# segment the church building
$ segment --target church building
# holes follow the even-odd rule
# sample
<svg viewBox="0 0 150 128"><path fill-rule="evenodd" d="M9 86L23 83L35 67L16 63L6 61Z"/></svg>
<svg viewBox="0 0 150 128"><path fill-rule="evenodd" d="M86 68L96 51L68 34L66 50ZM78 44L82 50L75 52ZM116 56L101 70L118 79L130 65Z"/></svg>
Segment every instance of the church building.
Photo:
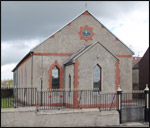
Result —
<svg viewBox="0 0 150 128"><path fill-rule="evenodd" d="M134 53L122 42L113 34L101 23L88 11L84 11L70 22L63 27L40 44L33 48L16 66L13 70L14 83L14 87L37 87L38 90L43 89L41 90L61 89L71 89L69 90L78 89L98 89L102 92L116 92L119 84L123 90L128 91L132 91L132 56Z"/></svg>

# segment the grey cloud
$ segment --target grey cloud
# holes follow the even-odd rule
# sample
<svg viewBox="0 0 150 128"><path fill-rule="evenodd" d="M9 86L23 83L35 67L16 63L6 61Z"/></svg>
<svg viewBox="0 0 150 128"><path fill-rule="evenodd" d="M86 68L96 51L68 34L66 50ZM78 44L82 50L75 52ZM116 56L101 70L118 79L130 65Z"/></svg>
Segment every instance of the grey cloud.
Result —
<svg viewBox="0 0 150 128"><path fill-rule="evenodd" d="M10 44L5 46L5 48L3 45L5 44L2 44L1 58L2 56L1 64L2 66L6 64L12 63L16 63L17 62L23 58L23 56L25 56L29 50L28 46L26 44L20 43L19 45L19 42L16 46L16 44L11 44L10 46Z"/></svg>
<svg viewBox="0 0 150 128"><path fill-rule="evenodd" d="M44 37L49 35L47 34L50 34L55 31L55 29L59 28L68 21L76 15L75 12L78 14L81 10L75 11L78 9L71 9L74 5L75 7L79 6L80 2L70 6L70 5L74 3L58 2L10 2L2 2L2 40L21 39L31 39L37 37ZM70 10L72 11L67 11ZM45 27L48 26L50 27Z"/></svg>
<svg viewBox="0 0 150 128"><path fill-rule="evenodd" d="M39 40L40 38L45 39L69 21L85 10L85 1L74 1L68 2L62 1L64 2L50 1L51 2L45 1L47 2L40 1L36 2L30 1L31 2L23 1L18 2L14 1L12 2L10 1L3 1L2 4L1 20L2 22L1 27L2 25L1 32L2 42L6 44L9 44L10 46L4 49L2 44L2 65L10 63L17 62L18 63L27 53L30 50L28 46L23 43L25 42L14 41L17 40L28 40L37 39ZM89 1L86 3L88 3L87 7L89 11L101 20L106 21L115 20L122 15L125 15L136 9L141 8L146 5L147 6L148 6L148 2L123 2L97 1L93 2ZM105 22L101 22L105 25L107 23Z"/></svg>
<svg viewBox="0 0 150 128"><path fill-rule="evenodd" d="M10 2L2 2L2 41L6 40L25 39L29 39L41 37L46 37L48 36L56 30L58 29L72 19L84 10L85 10L85 1L81 1L75 2L76 1L67 2L63 1L63 2L52 1L48 2L49 1L41 2L43 1L29 2L25 1L17 2L12 2L8 1ZM114 19L125 13L130 12L134 8L144 5L140 3L142 2L115 2L105 1L107 2L102 1L92 2L88 1L87 4L88 2L87 8L96 16L98 16L102 18L113 19Z"/></svg>

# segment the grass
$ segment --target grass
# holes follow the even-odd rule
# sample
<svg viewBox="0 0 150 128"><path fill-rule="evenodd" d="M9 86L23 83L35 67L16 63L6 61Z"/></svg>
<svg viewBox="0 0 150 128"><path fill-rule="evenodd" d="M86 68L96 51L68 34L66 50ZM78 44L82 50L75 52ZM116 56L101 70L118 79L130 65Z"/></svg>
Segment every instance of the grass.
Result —
<svg viewBox="0 0 150 128"><path fill-rule="evenodd" d="M14 108L14 105L10 103L8 99L12 99L10 97L8 98L1 98L1 108Z"/></svg>

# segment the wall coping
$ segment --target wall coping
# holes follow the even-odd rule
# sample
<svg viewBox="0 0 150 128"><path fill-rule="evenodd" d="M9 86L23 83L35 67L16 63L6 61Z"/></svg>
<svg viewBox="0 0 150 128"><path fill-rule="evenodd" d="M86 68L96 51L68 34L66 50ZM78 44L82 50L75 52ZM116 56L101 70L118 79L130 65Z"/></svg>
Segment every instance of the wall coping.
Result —
<svg viewBox="0 0 150 128"><path fill-rule="evenodd" d="M118 114L118 111L114 110L110 111L101 111L98 109L93 109L89 108L91 109L67 109L63 110L65 109L59 110L39 110L41 111L37 112L37 115L51 115L56 114L54 115L59 114L66 114L75 113L73 114L78 113L85 113L94 112L98 112L102 114L103 115L111 115Z"/></svg>
<svg viewBox="0 0 150 128"><path fill-rule="evenodd" d="M16 112L29 112L33 111L31 112L36 111L36 107L20 107L18 108L3 108L1 109L1 113L5 113Z"/></svg>
<svg viewBox="0 0 150 128"><path fill-rule="evenodd" d="M80 113L95 112L99 112L103 115L109 115L118 114L118 111L114 110L108 111L101 111L97 108L91 109L92 108L84 109L69 109L53 110L41 110L37 111L36 107L20 107L18 108L7 108L1 109L1 113L6 113L21 112L34 112L38 115L48 115L59 114L63 114L76 113Z"/></svg>

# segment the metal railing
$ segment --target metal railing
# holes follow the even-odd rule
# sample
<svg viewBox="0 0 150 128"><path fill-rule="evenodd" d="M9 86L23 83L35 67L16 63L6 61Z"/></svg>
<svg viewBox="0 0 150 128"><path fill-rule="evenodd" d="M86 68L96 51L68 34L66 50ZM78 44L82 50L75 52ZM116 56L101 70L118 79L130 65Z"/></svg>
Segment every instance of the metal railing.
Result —
<svg viewBox="0 0 150 128"><path fill-rule="evenodd" d="M36 95L37 89L35 88L27 88L29 87L23 88L7 87L1 87L1 108L12 108L21 107L32 106L36 105Z"/></svg>
<svg viewBox="0 0 150 128"><path fill-rule="evenodd" d="M116 102L116 98L117 94L115 92L111 93L103 93L98 90L75 90L53 89L55 90L45 91L38 91L37 94L37 109L43 110L50 109L62 109L71 108L75 109L90 108L98 108L101 110L116 110L117 105Z"/></svg>
<svg viewBox="0 0 150 128"><path fill-rule="evenodd" d="M144 90L134 90L136 91L128 92L122 92L122 109L125 108L133 106L134 107L143 106L144 108L145 104L145 97Z"/></svg>

